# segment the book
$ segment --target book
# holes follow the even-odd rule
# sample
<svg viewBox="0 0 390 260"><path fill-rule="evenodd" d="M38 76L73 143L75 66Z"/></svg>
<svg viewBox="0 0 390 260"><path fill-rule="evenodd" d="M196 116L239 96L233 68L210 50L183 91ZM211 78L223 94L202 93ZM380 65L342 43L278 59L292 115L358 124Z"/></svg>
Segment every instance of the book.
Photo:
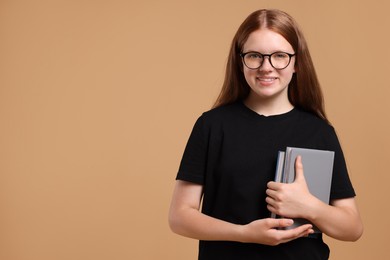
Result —
<svg viewBox="0 0 390 260"><path fill-rule="evenodd" d="M279 150L275 175L275 182L290 183L294 182L295 176L295 159L300 155L302 159L303 169L306 182L310 193L325 203L329 205L330 192L332 179L334 158L334 152L332 151L291 147L287 147L285 151L280 151ZM290 229L310 222L304 219L294 219L294 224L286 229ZM320 233L321 231L313 225L314 233ZM276 218L281 217L271 212L271 218Z"/></svg>

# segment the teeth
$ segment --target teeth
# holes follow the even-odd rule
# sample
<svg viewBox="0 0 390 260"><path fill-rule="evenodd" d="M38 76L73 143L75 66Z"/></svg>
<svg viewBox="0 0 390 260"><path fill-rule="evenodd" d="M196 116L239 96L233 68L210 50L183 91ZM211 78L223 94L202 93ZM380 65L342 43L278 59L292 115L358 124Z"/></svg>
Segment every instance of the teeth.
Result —
<svg viewBox="0 0 390 260"><path fill-rule="evenodd" d="M277 78L257 78L261 81L263 81L270 82L276 79Z"/></svg>

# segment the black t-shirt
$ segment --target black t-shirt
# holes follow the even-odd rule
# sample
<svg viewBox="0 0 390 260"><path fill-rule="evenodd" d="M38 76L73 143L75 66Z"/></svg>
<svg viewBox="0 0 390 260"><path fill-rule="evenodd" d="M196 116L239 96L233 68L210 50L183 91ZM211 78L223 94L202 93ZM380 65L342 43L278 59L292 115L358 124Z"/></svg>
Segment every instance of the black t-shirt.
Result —
<svg viewBox="0 0 390 260"><path fill-rule="evenodd" d="M287 146L294 147L309 148L335 151L335 158L330 199L337 199L354 197L355 193L349 178L343 154L337 137L333 127L314 115L295 108L287 113L268 117L260 115L246 107L241 101L231 104L216 108L204 113L195 124L184 152L177 177L178 179L203 185L203 199L202 212L207 215L236 224L246 224L258 219L270 217L270 212L266 209L265 194L267 183L274 179L278 151L285 150ZM329 249L322 239L301 238L291 242L272 247L263 245L221 241L200 241L199 250L199 259L203 260L214 259L234 260L269 259L328 259Z"/></svg>

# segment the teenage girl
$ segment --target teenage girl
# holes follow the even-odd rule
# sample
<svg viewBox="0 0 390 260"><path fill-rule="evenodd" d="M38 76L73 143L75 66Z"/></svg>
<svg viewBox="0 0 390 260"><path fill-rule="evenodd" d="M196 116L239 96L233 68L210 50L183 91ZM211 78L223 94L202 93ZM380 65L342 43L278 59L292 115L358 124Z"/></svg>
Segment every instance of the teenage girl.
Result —
<svg viewBox="0 0 390 260"><path fill-rule="evenodd" d="M329 259L329 249L322 239L322 234L314 234L313 227L310 223L287 230L278 228L291 226L295 217L309 220L325 234L338 240L355 241L362 235L363 227L354 197L355 193L349 178L343 153L334 129L326 118L321 90L306 42L300 29L292 17L280 10L258 10L250 15L240 26L233 40L228 59L225 78L221 92L213 108L201 115L195 124L184 152L177 177L169 214L169 224L174 233L199 240L199 259L247 260L256 259ZM335 151L335 158L329 206L311 195L305 182L304 167L299 156L295 163L296 179L292 184L273 183L278 150L285 150L287 146ZM280 219L270 219L270 212L285 217Z"/></svg>

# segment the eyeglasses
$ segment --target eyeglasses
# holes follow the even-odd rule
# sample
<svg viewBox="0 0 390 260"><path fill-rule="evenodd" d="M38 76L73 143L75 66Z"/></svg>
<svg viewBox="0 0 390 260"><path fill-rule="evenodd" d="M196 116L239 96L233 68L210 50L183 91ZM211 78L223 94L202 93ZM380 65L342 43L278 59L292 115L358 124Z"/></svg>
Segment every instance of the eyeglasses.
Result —
<svg viewBox="0 0 390 260"><path fill-rule="evenodd" d="M297 54L291 54L284 52L276 52L269 54L263 54L256 52L247 52L245 53L240 53L240 57L241 56L246 67L253 70L257 69L261 67L264 61L265 57L268 57L270 63L272 67L278 70L280 70L284 69L290 64L291 60L292 57L296 55Z"/></svg>

